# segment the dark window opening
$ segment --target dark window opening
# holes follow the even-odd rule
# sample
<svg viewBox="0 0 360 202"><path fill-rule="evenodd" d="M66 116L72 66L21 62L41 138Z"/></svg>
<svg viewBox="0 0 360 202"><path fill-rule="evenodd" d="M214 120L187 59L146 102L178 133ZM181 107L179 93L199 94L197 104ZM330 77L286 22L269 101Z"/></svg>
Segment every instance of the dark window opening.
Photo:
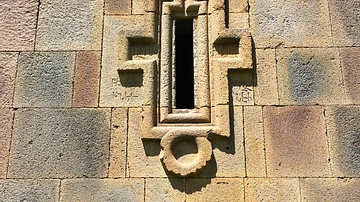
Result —
<svg viewBox="0 0 360 202"><path fill-rule="evenodd" d="M194 109L194 70L193 47L193 19L179 19L175 21L175 38L176 70L175 68L176 76L176 101L175 99L177 109Z"/></svg>

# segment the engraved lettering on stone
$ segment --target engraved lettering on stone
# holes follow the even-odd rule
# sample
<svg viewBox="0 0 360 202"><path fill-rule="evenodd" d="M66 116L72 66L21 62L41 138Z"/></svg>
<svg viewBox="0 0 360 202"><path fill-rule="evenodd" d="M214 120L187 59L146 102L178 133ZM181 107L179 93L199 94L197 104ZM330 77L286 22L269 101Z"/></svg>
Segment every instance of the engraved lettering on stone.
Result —
<svg viewBox="0 0 360 202"><path fill-rule="evenodd" d="M233 86L232 90L232 94L234 105L253 105L254 102L253 97L253 91L252 87L251 87L244 85L242 86Z"/></svg>

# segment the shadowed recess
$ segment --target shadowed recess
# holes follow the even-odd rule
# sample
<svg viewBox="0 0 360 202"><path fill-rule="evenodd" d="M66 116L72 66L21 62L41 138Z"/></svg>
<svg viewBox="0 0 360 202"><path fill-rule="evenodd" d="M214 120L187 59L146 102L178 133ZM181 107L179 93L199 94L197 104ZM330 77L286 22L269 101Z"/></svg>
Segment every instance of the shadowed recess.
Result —
<svg viewBox="0 0 360 202"><path fill-rule="evenodd" d="M120 80L121 85L125 87L141 87L143 84L143 71L142 69L139 69L135 70L118 70L118 72Z"/></svg>

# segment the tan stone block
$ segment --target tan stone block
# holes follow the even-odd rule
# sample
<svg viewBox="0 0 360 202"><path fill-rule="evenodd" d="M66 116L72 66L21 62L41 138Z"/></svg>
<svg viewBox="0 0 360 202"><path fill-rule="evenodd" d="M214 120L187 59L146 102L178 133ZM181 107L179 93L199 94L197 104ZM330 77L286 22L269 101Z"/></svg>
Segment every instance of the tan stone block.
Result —
<svg viewBox="0 0 360 202"><path fill-rule="evenodd" d="M255 43L258 48L273 47L283 46L288 47L318 47L331 46L332 44L330 19L327 0L311 1L294 1L280 0L276 1L260 0L250 0L250 23Z"/></svg>
<svg viewBox="0 0 360 202"><path fill-rule="evenodd" d="M360 128L360 106L341 106L337 107L326 107L326 115L327 131L331 163L333 173L333 177L360 177L360 151L359 146L360 138L359 134Z"/></svg>
<svg viewBox="0 0 360 202"><path fill-rule="evenodd" d="M145 187L146 192L145 195L145 201L148 202L162 201L165 202L184 202L185 200L185 181L184 179L174 178L146 178Z"/></svg>
<svg viewBox="0 0 360 202"><path fill-rule="evenodd" d="M39 1L35 0L2 0L0 3L0 51L27 51L34 50L35 34L37 18L38 6Z"/></svg>
<svg viewBox="0 0 360 202"><path fill-rule="evenodd" d="M146 8L146 1L142 0L132 0L132 13L133 15L140 14L145 14ZM149 0L147 1L151 1L153 0Z"/></svg>
<svg viewBox="0 0 360 202"><path fill-rule="evenodd" d="M276 70L275 49L256 49L256 84L254 87L254 99L256 105L278 105L279 102L278 97L278 92L277 79Z"/></svg>
<svg viewBox="0 0 360 202"><path fill-rule="evenodd" d="M101 55L100 52L94 51L83 51L77 53L76 57L75 76L74 81L73 98L73 102L72 107L97 107L98 105L99 90L100 72Z"/></svg>
<svg viewBox="0 0 360 202"><path fill-rule="evenodd" d="M10 109L4 108L0 108L0 159L0 178L6 178L9 155L10 145L12 132L13 118L14 112Z"/></svg>
<svg viewBox="0 0 360 202"><path fill-rule="evenodd" d="M105 0L105 15L110 15L114 14L121 15L131 15L131 0Z"/></svg>
<svg viewBox="0 0 360 202"><path fill-rule="evenodd" d="M246 173L248 177L266 177L266 173L265 150L265 146L263 128L263 124L262 107L258 106L244 106L244 134L245 138L246 168Z"/></svg>
<svg viewBox="0 0 360 202"><path fill-rule="evenodd" d="M249 8L248 3L248 1L246 0L228 0L228 4L229 8L228 8L230 13L247 13Z"/></svg>
<svg viewBox="0 0 360 202"><path fill-rule="evenodd" d="M359 58L360 52L360 48L358 47L355 47L351 48L344 48L340 49L340 58L344 80L345 92L348 105L349 104L360 104L360 56Z"/></svg>
<svg viewBox="0 0 360 202"><path fill-rule="evenodd" d="M331 24L335 46L360 46L360 22L359 18L360 14L360 2L357 0L329 0L330 13L332 24Z"/></svg>
<svg viewBox="0 0 360 202"><path fill-rule="evenodd" d="M127 148L127 134L128 108L113 108L111 116L111 128L110 151L110 160L109 173L109 177L125 177L126 166Z"/></svg>
<svg viewBox="0 0 360 202"><path fill-rule="evenodd" d="M359 201L360 197L360 193L359 189L360 185L360 178L354 178L353 179L347 178L343 179L337 178L305 178L301 179L300 178L301 196L302 196L301 201L305 202L324 201L350 202L350 201L354 202Z"/></svg>
<svg viewBox="0 0 360 202"><path fill-rule="evenodd" d="M299 179L291 178L246 178L244 183L245 185L245 201L249 201L254 202L259 201L289 201L293 202L298 201L300 202L300 196Z"/></svg>
<svg viewBox="0 0 360 202"><path fill-rule="evenodd" d="M186 202L197 202L218 201L233 201L240 202L244 201L244 186L242 178L187 178L186 181Z"/></svg>
<svg viewBox="0 0 360 202"><path fill-rule="evenodd" d="M263 111L266 154L267 171L269 177L327 177L331 175L328 150L326 138L326 133L323 107L315 106L275 107L265 106Z"/></svg>
<svg viewBox="0 0 360 202"><path fill-rule="evenodd" d="M229 27L232 28L236 29L243 28L249 28L249 24L248 13L244 12L246 13L229 13Z"/></svg>
<svg viewBox="0 0 360 202"><path fill-rule="evenodd" d="M18 53L0 53L0 107L12 107L13 99L14 87L15 81L16 67L17 63Z"/></svg>
<svg viewBox="0 0 360 202"><path fill-rule="evenodd" d="M345 102L345 100L338 54L335 49L312 48L302 49L295 48L297 49L280 49L277 53L277 70L280 101L280 105L295 105L324 104L341 104Z"/></svg>
<svg viewBox="0 0 360 202"><path fill-rule="evenodd" d="M139 179L134 178L126 179L86 179L68 179L62 180L61 185L60 201L66 202L71 201L85 202L92 201L126 201L137 202L144 201L144 179Z"/></svg>
<svg viewBox="0 0 360 202"><path fill-rule="evenodd" d="M36 39L36 50L100 50L101 48L102 31L103 11L103 0L66 0L62 1L42 0L40 7Z"/></svg>

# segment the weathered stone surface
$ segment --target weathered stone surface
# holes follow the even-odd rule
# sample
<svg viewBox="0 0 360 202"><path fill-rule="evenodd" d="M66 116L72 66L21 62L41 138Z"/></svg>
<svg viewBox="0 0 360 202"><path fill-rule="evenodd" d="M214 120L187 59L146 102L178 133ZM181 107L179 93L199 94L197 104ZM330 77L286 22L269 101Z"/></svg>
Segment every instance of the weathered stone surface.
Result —
<svg viewBox="0 0 360 202"><path fill-rule="evenodd" d="M360 104L360 56L359 58L360 53L360 49L359 47L355 48L344 48L340 49L340 58L341 62L342 70L344 77L345 92L347 100L347 103L352 104Z"/></svg>
<svg viewBox="0 0 360 202"><path fill-rule="evenodd" d="M140 14L144 14L146 9L146 1L140 0L132 0L132 13L133 15Z"/></svg>
<svg viewBox="0 0 360 202"><path fill-rule="evenodd" d="M185 200L185 192L184 194L185 186L185 181L184 179L172 178L147 178L146 181L145 185L146 183L145 191L146 189L145 197L145 201L148 202L160 201L169 202L184 202Z"/></svg>
<svg viewBox="0 0 360 202"><path fill-rule="evenodd" d="M248 13L248 4L247 0L228 0L228 9L230 13Z"/></svg>
<svg viewBox="0 0 360 202"><path fill-rule="evenodd" d="M186 181L186 201L235 201L240 202L244 201L244 188L243 179L241 178L187 178Z"/></svg>
<svg viewBox="0 0 360 202"><path fill-rule="evenodd" d="M260 106L245 106L244 109L244 127L246 162L246 173L248 177L266 177L265 147L264 142L263 124L262 107Z"/></svg>
<svg viewBox="0 0 360 202"><path fill-rule="evenodd" d="M245 185L245 201L249 201L253 202L258 201L290 201L294 202L296 201L300 201L300 196L299 179L291 178L246 178L244 183Z"/></svg>
<svg viewBox="0 0 360 202"><path fill-rule="evenodd" d="M8 173L8 177L13 178L50 178L89 177L107 177L109 152L110 128L110 109L20 109L15 112L14 126Z"/></svg>
<svg viewBox="0 0 360 202"><path fill-rule="evenodd" d="M36 39L36 50L101 50L102 25L103 5L103 0L79 0L75 1L71 0L58 1L48 0L42 0L40 7L39 16Z"/></svg>
<svg viewBox="0 0 360 202"><path fill-rule="evenodd" d="M330 13L332 22L332 29L334 41L335 46L360 46L360 2L357 0L329 0Z"/></svg>
<svg viewBox="0 0 360 202"><path fill-rule="evenodd" d="M116 0L105 0L105 14L108 15L116 14L119 15L130 15L131 13L131 0L120 0L122 1Z"/></svg>
<svg viewBox="0 0 360 202"><path fill-rule="evenodd" d="M338 107L327 107L326 112L327 132L330 151L331 163L334 177L360 177L360 137L359 133L360 129L360 106L340 106Z"/></svg>
<svg viewBox="0 0 360 202"><path fill-rule="evenodd" d="M301 49L280 49L277 53L278 68L277 71L279 87L280 105L299 104L297 105L320 104L340 104L345 103L345 98L342 83L342 79L338 54L334 49L322 49L324 48L315 49L311 48Z"/></svg>
<svg viewBox="0 0 360 202"><path fill-rule="evenodd" d="M354 202L359 201L360 195L359 187L360 187L360 178L347 179L349 178L342 179L338 178L304 178L300 180L301 193L302 199L300 200L305 202L324 201L329 201L348 202L352 201Z"/></svg>
<svg viewBox="0 0 360 202"><path fill-rule="evenodd" d="M113 108L111 116L111 128L110 151L110 158L109 173L109 177L125 177L126 165L127 143L127 134L128 108Z"/></svg>
<svg viewBox="0 0 360 202"><path fill-rule="evenodd" d="M332 44L329 13L327 0L311 1L312 0L298 1L293 1L281 0L277 1L259 0L250 0L250 23L255 43L258 48L283 46L288 47L320 47L333 45Z"/></svg>
<svg viewBox="0 0 360 202"><path fill-rule="evenodd" d="M10 147L12 128L13 120L13 112L11 109L5 108L0 108L0 159L0 178L6 178L7 169L9 157L9 153Z"/></svg>
<svg viewBox="0 0 360 202"><path fill-rule="evenodd" d="M47 201L52 202L50 201L57 202L58 200L59 190L60 184L60 180L14 180L9 179L5 180L0 180L0 201L4 202L23 201Z"/></svg>
<svg viewBox="0 0 360 202"><path fill-rule="evenodd" d="M15 87L14 102L14 107L70 107L71 105L73 81L75 57L75 53L55 52L37 52L27 53L25 52L20 54L18 65L17 75Z"/></svg>
<svg viewBox="0 0 360 202"><path fill-rule="evenodd" d="M135 202L144 201L144 179L129 178L131 179L66 179L61 182L61 188L60 201L68 202L69 201L87 202L90 201L106 201L110 202L127 201L131 201Z"/></svg>
<svg viewBox="0 0 360 202"><path fill-rule="evenodd" d="M278 98L278 92L276 68L275 59L275 49L256 49L256 84L254 87L254 99L256 105L277 105L279 101Z"/></svg>
<svg viewBox="0 0 360 202"><path fill-rule="evenodd" d="M18 57L18 53L0 53L0 107L12 107L13 100L14 86L15 82L16 66Z"/></svg>
<svg viewBox="0 0 360 202"><path fill-rule="evenodd" d="M264 107L263 115L264 117L264 125L266 152L267 170L269 177L320 177L330 176L330 170L328 150L326 139L326 133L324 115L324 109L319 106L270 107Z"/></svg>
<svg viewBox="0 0 360 202"><path fill-rule="evenodd" d="M0 51L25 51L34 50L35 35L37 15L38 9L38 0L2 0L0 3Z"/></svg>
<svg viewBox="0 0 360 202"><path fill-rule="evenodd" d="M100 71L101 56L100 52L91 51L77 52L76 58L75 75L74 81L73 102L73 107L96 107L98 106Z"/></svg>

